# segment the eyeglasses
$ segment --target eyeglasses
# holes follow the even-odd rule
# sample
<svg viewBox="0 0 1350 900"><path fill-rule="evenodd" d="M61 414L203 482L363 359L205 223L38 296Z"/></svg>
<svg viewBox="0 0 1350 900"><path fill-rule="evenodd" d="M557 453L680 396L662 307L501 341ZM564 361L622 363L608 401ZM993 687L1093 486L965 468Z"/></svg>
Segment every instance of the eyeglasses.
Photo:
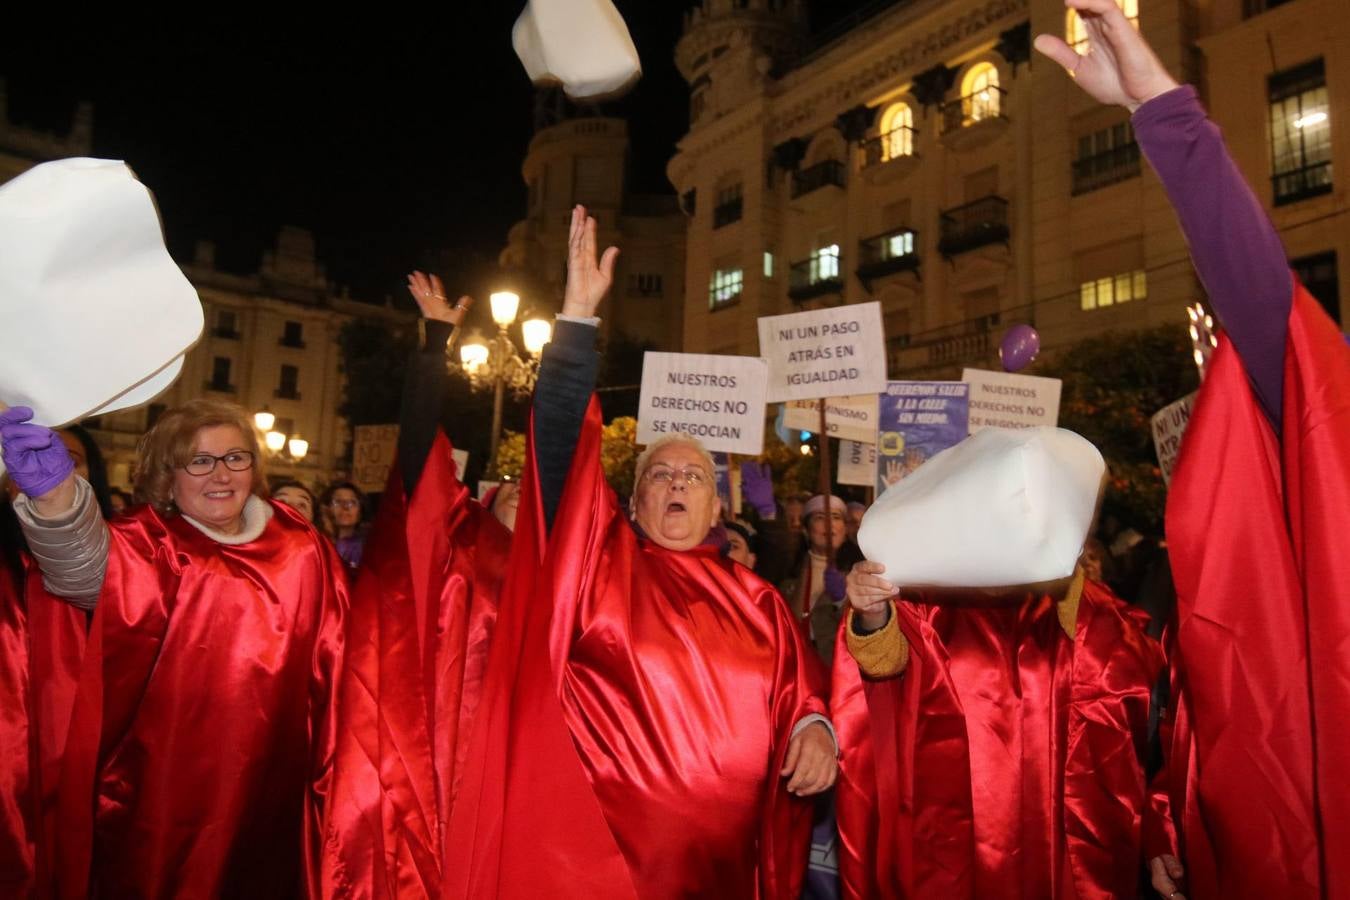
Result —
<svg viewBox="0 0 1350 900"><path fill-rule="evenodd" d="M357 509L360 505L358 500L352 499L332 499L329 504L335 509L348 510Z"/></svg>
<svg viewBox="0 0 1350 900"><path fill-rule="evenodd" d="M705 469L695 466L689 466L678 469L663 465L658 465L648 468L644 473L644 477L654 484L663 486L673 483L677 474L688 486L701 486L707 483L710 477Z"/></svg>
<svg viewBox="0 0 1350 900"><path fill-rule="evenodd" d="M223 462L228 470L238 472L246 471L252 468L254 463L254 453L247 451L232 451L222 456L215 456L208 454L196 454L182 467L188 474L198 477L207 476L214 472L217 464Z"/></svg>

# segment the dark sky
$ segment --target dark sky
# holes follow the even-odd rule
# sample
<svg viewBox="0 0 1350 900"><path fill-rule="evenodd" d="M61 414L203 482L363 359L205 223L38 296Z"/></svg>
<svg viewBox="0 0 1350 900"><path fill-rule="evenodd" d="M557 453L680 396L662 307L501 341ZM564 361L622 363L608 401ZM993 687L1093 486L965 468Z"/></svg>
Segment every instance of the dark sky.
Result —
<svg viewBox="0 0 1350 900"><path fill-rule="evenodd" d="M532 89L510 45L510 27L524 5L516 0L460 0L388 22L362 6L363 17L306 16L267 12L185 21L125 18L75 21L76 15L6 27L0 35L0 77L7 79L11 121L66 132L77 100L94 102L94 153L126 160L157 195L174 255L188 259L196 239L215 240L221 268L251 273L283 223L312 227L330 276L366 300L402 294L403 273L413 266L437 268L481 291L510 225L520 217L526 200L518 169L531 134ZM686 7L684 0L618 0L644 62L644 79L611 111L628 116L633 137L632 177L638 190L669 191L663 169L687 123L687 91L671 59ZM822 27L866 3L817 0L815 25Z"/></svg>

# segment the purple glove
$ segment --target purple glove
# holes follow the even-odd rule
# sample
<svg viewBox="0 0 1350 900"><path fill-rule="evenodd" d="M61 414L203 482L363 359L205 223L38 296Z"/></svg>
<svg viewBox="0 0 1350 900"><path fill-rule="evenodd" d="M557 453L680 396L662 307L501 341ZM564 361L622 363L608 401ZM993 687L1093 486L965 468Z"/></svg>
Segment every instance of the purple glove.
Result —
<svg viewBox="0 0 1350 900"><path fill-rule="evenodd" d="M831 564L826 569L823 577L825 593L837 603L844 601L846 594L846 580L844 574Z"/></svg>
<svg viewBox="0 0 1350 900"><path fill-rule="evenodd" d="M26 407L12 407L0 413L0 451L9 474L18 489L32 499L42 497L60 485L74 470L74 462L66 446L54 431L46 427L29 423L34 411Z"/></svg>
<svg viewBox="0 0 1350 900"><path fill-rule="evenodd" d="M741 487L743 500L756 510L761 519L773 519L776 515L776 507L769 465L746 462L741 465L742 483Z"/></svg>

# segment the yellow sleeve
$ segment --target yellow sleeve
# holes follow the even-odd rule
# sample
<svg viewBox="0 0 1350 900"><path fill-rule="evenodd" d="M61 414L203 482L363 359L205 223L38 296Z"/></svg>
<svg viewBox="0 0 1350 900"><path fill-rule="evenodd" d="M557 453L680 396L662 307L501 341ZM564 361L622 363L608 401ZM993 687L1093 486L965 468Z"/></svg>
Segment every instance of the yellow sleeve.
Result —
<svg viewBox="0 0 1350 900"><path fill-rule="evenodd" d="M1084 587L1085 577L1084 571L1080 566L1076 571L1064 597L1056 602L1056 612L1062 628L1071 641L1075 639L1077 611Z"/></svg>
<svg viewBox="0 0 1350 900"><path fill-rule="evenodd" d="M878 631L865 635L858 635L852 627L854 610L849 608L845 622L846 641L849 652L857 662L863 675L869 678L878 679L897 676L905 670L909 655L908 643L898 626L897 616L894 607L886 625Z"/></svg>

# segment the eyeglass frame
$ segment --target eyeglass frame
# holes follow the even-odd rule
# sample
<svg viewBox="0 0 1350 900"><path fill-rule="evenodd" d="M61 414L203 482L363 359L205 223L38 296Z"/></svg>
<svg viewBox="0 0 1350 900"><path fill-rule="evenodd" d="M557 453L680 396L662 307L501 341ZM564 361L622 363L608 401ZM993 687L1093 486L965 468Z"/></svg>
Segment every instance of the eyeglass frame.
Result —
<svg viewBox="0 0 1350 900"><path fill-rule="evenodd" d="M664 463L655 463L644 470L643 477L654 484L663 485L674 482L676 473L680 476L680 480L687 486L696 486L701 487L711 483L713 476L703 466L691 465L677 468ZM669 473L669 480L661 481L652 476L657 472ZM691 471L697 475L695 480L690 479Z"/></svg>
<svg viewBox="0 0 1350 900"><path fill-rule="evenodd" d="M334 497L329 500L327 505L333 508L345 510L361 509L361 501L358 499L342 499Z"/></svg>
<svg viewBox="0 0 1350 900"><path fill-rule="evenodd" d="M256 454L248 450L233 450L221 456L203 453L194 453L187 463L179 467L190 476L199 478L208 477L213 474L219 464L224 463L227 470L234 472L243 472L252 470L256 462ZM208 459L212 460L211 468L203 472L194 472L191 468L196 461ZM242 468L235 468L226 460L235 456L241 456L246 458L247 462Z"/></svg>

